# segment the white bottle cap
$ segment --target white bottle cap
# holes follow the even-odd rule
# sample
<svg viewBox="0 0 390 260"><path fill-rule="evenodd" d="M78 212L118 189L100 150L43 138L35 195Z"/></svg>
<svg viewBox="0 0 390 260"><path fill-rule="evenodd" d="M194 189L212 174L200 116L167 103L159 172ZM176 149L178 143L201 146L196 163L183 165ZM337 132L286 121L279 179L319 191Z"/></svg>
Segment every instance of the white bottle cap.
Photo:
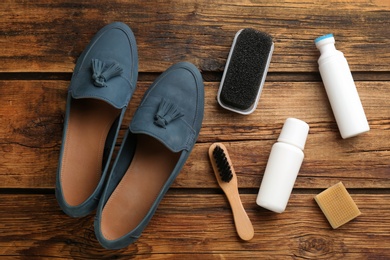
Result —
<svg viewBox="0 0 390 260"><path fill-rule="evenodd" d="M279 137L277 141L287 143L295 146L303 150L305 145L309 130L309 125L305 122L301 120L294 118L287 118L284 124Z"/></svg>

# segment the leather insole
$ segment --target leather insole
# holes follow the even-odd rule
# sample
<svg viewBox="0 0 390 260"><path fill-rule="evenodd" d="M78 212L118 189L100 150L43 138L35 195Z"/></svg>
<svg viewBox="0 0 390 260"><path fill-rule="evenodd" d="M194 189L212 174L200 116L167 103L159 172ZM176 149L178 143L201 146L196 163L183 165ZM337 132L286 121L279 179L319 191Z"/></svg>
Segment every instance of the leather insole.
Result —
<svg viewBox="0 0 390 260"><path fill-rule="evenodd" d="M61 165L61 178L63 194L66 202L71 206L75 206L79 205L87 199L93 192L97 186L101 176L102 170L102 160L105 142L109 131L113 123L121 111L113 107L106 102L94 99L73 99L72 101L65 141L64 146L64 150Z"/></svg>
<svg viewBox="0 0 390 260"><path fill-rule="evenodd" d="M157 140L149 136L143 135L138 135L137 147L132 161L124 176L108 200L103 210L101 220L101 228L103 236L109 240L114 240L123 236L135 228L146 215L174 168L180 156L180 153L173 153Z"/></svg>

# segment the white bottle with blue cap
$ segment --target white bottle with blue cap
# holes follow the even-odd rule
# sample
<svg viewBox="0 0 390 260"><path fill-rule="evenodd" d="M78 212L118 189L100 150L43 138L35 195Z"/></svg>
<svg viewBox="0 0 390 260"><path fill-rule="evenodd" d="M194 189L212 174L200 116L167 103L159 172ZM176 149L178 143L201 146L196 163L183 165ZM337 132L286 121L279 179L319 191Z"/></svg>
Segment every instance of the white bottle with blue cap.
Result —
<svg viewBox="0 0 390 260"><path fill-rule="evenodd" d="M335 40L332 34L329 34L319 37L315 41L316 47L320 50L321 55L318 61L319 69L332 109L341 135L343 139L355 136L370 130L370 128L365 114L351 73L347 61L342 52L335 49Z"/></svg>

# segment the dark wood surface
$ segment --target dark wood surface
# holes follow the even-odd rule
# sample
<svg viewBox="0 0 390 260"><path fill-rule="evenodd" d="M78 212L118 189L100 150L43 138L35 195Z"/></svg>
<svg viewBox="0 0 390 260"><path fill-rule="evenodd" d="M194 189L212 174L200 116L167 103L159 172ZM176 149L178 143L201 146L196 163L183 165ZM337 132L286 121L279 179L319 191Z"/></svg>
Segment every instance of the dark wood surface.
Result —
<svg viewBox="0 0 390 260"><path fill-rule="evenodd" d="M0 258L106 258L205 259L269 258L278 259L390 259L390 16L390 2L386 0L360 1L221 1L59 1L2 1L0 7ZM186 164L140 239L125 249L113 251L103 249L96 240L92 227L94 214L75 220L62 213L54 197L55 176L60 148L67 89L76 60L89 41L100 28L113 21L126 22L135 33L139 54L139 80L124 121L118 144L143 94L156 77L172 64L184 60L192 62L201 70L205 85L205 114L202 129L196 145ZM217 104L216 96L223 69L235 32L248 26L273 35L275 46L270 68L257 110L248 117L226 111ZM325 33L334 33L338 50L343 51L350 65L371 129L368 133L344 141L340 136L317 67L318 52L312 40ZM256 206L255 200L272 144L276 141L286 117L300 118L311 126L305 150L305 158L286 211L280 215ZM255 229L255 237L249 242L240 241L235 231L230 206L218 186L207 155L208 146L217 141L225 143L237 173L242 200ZM363 215L336 230L332 229L312 197L340 181L344 182Z"/></svg>

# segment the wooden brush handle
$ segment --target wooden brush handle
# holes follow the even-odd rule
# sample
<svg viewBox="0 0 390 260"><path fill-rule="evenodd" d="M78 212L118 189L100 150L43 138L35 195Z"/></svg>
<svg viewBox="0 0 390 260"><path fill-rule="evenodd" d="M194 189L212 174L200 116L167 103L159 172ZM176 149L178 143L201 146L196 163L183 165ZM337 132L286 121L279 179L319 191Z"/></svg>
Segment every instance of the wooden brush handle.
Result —
<svg viewBox="0 0 390 260"><path fill-rule="evenodd" d="M236 230L240 238L247 241L252 239L254 235L254 229L250 220L243 206L239 196L238 191L237 189L231 189L228 191L225 190L225 193L231 206L231 208L233 213Z"/></svg>

